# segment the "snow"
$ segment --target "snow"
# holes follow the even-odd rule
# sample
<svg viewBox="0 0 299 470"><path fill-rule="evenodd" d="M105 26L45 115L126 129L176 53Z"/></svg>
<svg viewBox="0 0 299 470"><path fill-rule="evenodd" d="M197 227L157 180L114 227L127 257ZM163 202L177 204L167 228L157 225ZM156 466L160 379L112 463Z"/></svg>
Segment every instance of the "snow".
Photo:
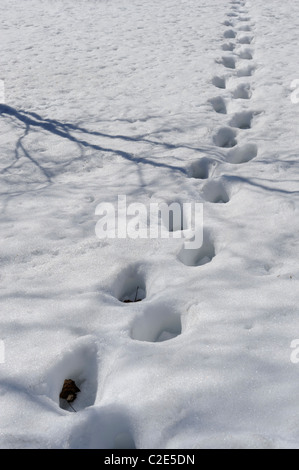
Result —
<svg viewBox="0 0 299 470"><path fill-rule="evenodd" d="M299 4L289 1L235 0L52 0L1 0L0 13L0 121L1 229L0 388L0 448L118 449L299 448L298 364L291 360L291 343L299 337L298 198L298 89ZM95 228L100 218L96 208L102 203L115 204L119 196L126 196L128 204L156 201L203 204L203 246L190 250L182 237L98 239ZM72 406L58 397L65 379L73 379L81 390ZM173 235L181 232L180 226L172 225ZM133 302L138 288L139 302Z"/></svg>

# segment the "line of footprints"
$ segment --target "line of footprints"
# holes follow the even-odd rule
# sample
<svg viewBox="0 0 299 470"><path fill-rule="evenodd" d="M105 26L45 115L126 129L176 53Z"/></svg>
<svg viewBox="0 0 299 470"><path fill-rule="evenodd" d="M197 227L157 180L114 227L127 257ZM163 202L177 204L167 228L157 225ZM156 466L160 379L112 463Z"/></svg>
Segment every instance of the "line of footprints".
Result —
<svg viewBox="0 0 299 470"><path fill-rule="evenodd" d="M222 50L226 53L219 59L215 62L222 64L228 73L226 77L216 76L211 81L216 88L226 90L227 78L237 78L239 82L236 87L231 93L231 100L237 100L238 104L243 103L251 99L252 95L251 86L249 82L244 79L253 75L255 70L253 62L253 51L252 46L253 36L251 32L250 18L247 13L245 7L245 0L236 0L231 2L231 11L227 14L228 18L224 23L227 28L223 35L225 41L222 46ZM226 155L226 162L233 164L242 164L248 162L257 156L258 150L257 146L252 143L248 143L242 146L238 145L237 133L244 130L251 129L254 117L257 113L247 109L244 110L244 105L242 104L243 109L233 115L230 120L228 126L220 128L215 134L213 140L216 147L229 149ZM226 102L221 95L211 99L210 102L215 112L226 115L228 114ZM209 176L206 162L203 169L202 167L201 177L205 178Z"/></svg>
<svg viewBox="0 0 299 470"><path fill-rule="evenodd" d="M252 96L252 92L249 77L253 76L255 70L252 45L253 39L249 17L245 7L246 0L231 1L231 7L226 19L223 24L226 28L223 34L224 41L222 45L223 54L220 59L216 59L216 63L221 65L226 71L225 76L217 75L212 78L212 85L223 92L208 101L215 113L226 115L228 124L218 129L213 136L213 143L225 159L225 163L236 165L247 163L256 157L258 153L258 146L253 143L238 144L238 138L246 138L245 131L252 128L254 118L260 112L254 112L247 107ZM192 163L190 170L190 176L201 180L209 180L203 189L203 196L208 202L217 203L228 203L230 196L220 178L216 181L211 179L219 162L215 151L215 157L205 157ZM235 111L238 106L238 111L233 114L228 113L228 103ZM232 82L236 88L228 90L228 82Z"/></svg>
<svg viewBox="0 0 299 470"><path fill-rule="evenodd" d="M245 7L246 0L233 0L226 19L223 24L225 28L223 35L224 40L222 46L223 55L220 59L216 59L216 63L223 67L226 72L224 75L217 75L212 78L212 85L223 93L209 100L209 104L215 112L224 116L229 124L218 128L213 136L213 142L212 155L203 157L193 162L190 167L189 176L206 182L202 189L202 194L205 201L212 203L227 203L230 199L230 189L226 183L224 176L214 177L216 169L224 160L224 164L237 165L246 164L257 156L258 148L256 144L246 141L255 116L260 113L247 108L252 96L250 80L255 71L252 44L254 38L251 30L250 19ZM183 247L178 258L187 266L198 266L208 263L216 255L212 236L205 230L202 247L197 250L187 250ZM228 102L234 111L232 114L228 113ZM233 83L234 89L228 89L228 82ZM238 138L244 139L246 143L239 144Z"/></svg>
<svg viewBox="0 0 299 470"><path fill-rule="evenodd" d="M212 138L215 148L221 149L221 156L225 155L225 163L236 165L247 163L257 156L258 148L254 143L238 144L238 134L252 128L252 122L256 113L250 110L244 109L244 103L249 101L252 95L251 85L243 79L254 74L251 26L245 7L246 0L233 0L225 22L224 41L222 45L223 57L215 61L227 71L226 76L214 76L212 83L216 88L227 93L227 81L234 78L239 81L230 93L230 99L242 105L243 109L229 116L229 125L219 128ZM52 398L58 397L61 384L65 378L64 389L60 391L60 407L69 411L76 411L94 405L97 387L95 378L97 374L97 343L91 338L83 338L75 349L63 354L59 370L62 374L57 378L57 366L49 375L49 379L56 381ZM165 302L160 305L156 304L152 306L148 305L136 320L131 331L132 340L159 342L170 340L181 334L182 329L180 313L174 311L173 306L165 307ZM206 201L214 203L227 203L230 198L225 186L221 181L221 177L213 179L213 174L220 161L216 159L219 152L214 152L214 157L204 157L191 164L190 177L208 181L203 188L203 195ZM141 265L135 265L127 268L116 281L113 296L124 304L139 302L146 298L146 287ZM215 255L214 243L208 232L204 232L203 245L197 250L189 250L182 247L177 258L187 266L201 266L210 262ZM107 445L119 448L134 448L135 444L126 418L121 412L115 414L115 424L106 428L108 438ZM214 112L228 116L227 105L223 96L219 95L209 101ZM172 231L184 229L182 226L168 229ZM76 409L71 405L76 397ZM107 421L111 420L111 414L107 413ZM67 370L69 372L68 377L64 377ZM85 388L89 393L81 393Z"/></svg>

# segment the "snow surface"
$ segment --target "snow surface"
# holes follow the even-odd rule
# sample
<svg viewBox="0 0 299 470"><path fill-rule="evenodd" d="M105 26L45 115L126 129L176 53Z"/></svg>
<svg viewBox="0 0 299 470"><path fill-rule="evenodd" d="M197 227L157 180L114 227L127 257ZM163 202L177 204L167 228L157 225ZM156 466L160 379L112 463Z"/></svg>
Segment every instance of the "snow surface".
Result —
<svg viewBox="0 0 299 470"><path fill-rule="evenodd" d="M1 133L1 275L0 341L6 357L0 364L0 448L159 448L299 448L299 364L291 362L291 342L299 336L298 304L299 105L292 98L292 82L298 79L299 3L288 0L69 0L0 0L0 78L5 82L5 103L0 105ZM128 203L162 199L166 203L196 201L204 204L204 243L200 250L186 250L183 239L98 239L94 231L99 218L94 212L100 202L114 202L118 195L126 195ZM71 377L81 390L72 408L58 398L64 380ZM120 302L126 296L131 299L138 285L144 300L134 303Z"/></svg>

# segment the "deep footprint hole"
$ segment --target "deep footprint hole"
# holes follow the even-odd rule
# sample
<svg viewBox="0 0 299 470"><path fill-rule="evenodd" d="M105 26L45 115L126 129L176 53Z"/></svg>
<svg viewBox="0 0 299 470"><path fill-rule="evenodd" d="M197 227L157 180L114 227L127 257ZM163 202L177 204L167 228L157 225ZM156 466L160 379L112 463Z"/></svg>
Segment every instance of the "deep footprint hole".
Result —
<svg viewBox="0 0 299 470"><path fill-rule="evenodd" d="M225 78L217 76L214 76L212 80L212 84L216 87L221 89L225 89L226 87L226 82Z"/></svg>
<svg viewBox="0 0 299 470"><path fill-rule="evenodd" d="M212 106L215 112L219 113L220 114L227 114L227 110L225 102L223 98L219 96L209 100L209 102Z"/></svg>
<svg viewBox="0 0 299 470"><path fill-rule="evenodd" d="M220 181L213 180L209 182L203 187L203 195L206 201L209 202L217 204L225 204L229 202L230 198L222 182Z"/></svg>
<svg viewBox="0 0 299 470"><path fill-rule="evenodd" d="M240 68L237 72L237 76L240 77L245 77L252 76L255 70L255 67L250 65L245 67Z"/></svg>
<svg viewBox="0 0 299 470"><path fill-rule="evenodd" d="M231 27L233 26L233 22L228 20L225 20L223 23L224 26Z"/></svg>
<svg viewBox="0 0 299 470"><path fill-rule="evenodd" d="M239 44L249 45L252 43L253 37L251 36L244 35L246 36L240 36L238 39Z"/></svg>
<svg viewBox="0 0 299 470"><path fill-rule="evenodd" d="M242 99L247 100L251 98L252 94L251 90L250 89L250 85L248 84L240 84L233 93L233 98L236 99Z"/></svg>
<svg viewBox="0 0 299 470"><path fill-rule="evenodd" d="M233 43L229 42L230 43L226 43L222 45L222 50L225 51L230 51L230 52L234 51L235 47L236 47Z"/></svg>
<svg viewBox="0 0 299 470"><path fill-rule="evenodd" d="M229 69L235 69L236 67L236 61L234 57L230 56L226 56L222 57L222 62L223 66Z"/></svg>
<svg viewBox="0 0 299 470"><path fill-rule="evenodd" d="M233 127L244 130L249 129L252 127L253 113L251 112L239 112L241 113L236 113L232 119L231 118L230 125Z"/></svg>
<svg viewBox="0 0 299 470"><path fill-rule="evenodd" d="M146 287L144 278L137 266L132 266L125 269L118 277L115 283L114 288L114 296L121 302L126 304L140 302L146 298Z"/></svg>
<svg viewBox="0 0 299 470"><path fill-rule="evenodd" d="M209 235L205 231L203 234L203 241L201 246L197 248L192 248L186 247L185 242L178 255L178 259L187 266L195 267L204 265L210 263L215 256L216 255L215 248L213 241Z"/></svg>
<svg viewBox="0 0 299 470"><path fill-rule="evenodd" d="M234 39L236 36L236 34L234 30L230 29L226 31L225 31L223 35L224 38L229 39Z"/></svg>
<svg viewBox="0 0 299 470"><path fill-rule="evenodd" d="M95 341L90 335L76 340L62 352L52 365L47 375L44 385L46 395L57 404L60 408L69 412L76 412L93 405L95 402L98 386L98 349Z"/></svg>
<svg viewBox="0 0 299 470"><path fill-rule="evenodd" d="M248 25L242 25L244 26L241 26L237 29L240 31L246 32L250 32L251 31L251 27Z"/></svg>
<svg viewBox="0 0 299 470"><path fill-rule="evenodd" d="M244 60L251 60L253 59L252 52L250 49L246 49L242 50L239 54L239 57Z"/></svg>
<svg viewBox="0 0 299 470"><path fill-rule="evenodd" d="M236 131L229 127L226 127L219 129L213 139L215 145L222 148L231 148L237 145L236 135Z"/></svg>
<svg viewBox="0 0 299 470"><path fill-rule="evenodd" d="M189 173L189 177L202 180L208 179L216 167L217 166L217 162L216 161L206 157L203 157L197 161L193 162L190 166L188 173Z"/></svg>

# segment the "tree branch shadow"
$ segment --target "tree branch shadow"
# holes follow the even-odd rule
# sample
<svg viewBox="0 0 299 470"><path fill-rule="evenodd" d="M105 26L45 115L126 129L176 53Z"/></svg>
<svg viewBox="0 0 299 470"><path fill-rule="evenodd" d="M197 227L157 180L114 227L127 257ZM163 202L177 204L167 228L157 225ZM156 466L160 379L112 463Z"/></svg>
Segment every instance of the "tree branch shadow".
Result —
<svg viewBox="0 0 299 470"><path fill-rule="evenodd" d="M211 147L201 148L196 148L186 145L176 145L169 143L156 141L146 137L146 134L134 137L118 134L113 135L97 131L93 131L89 130L84 127L70 123L45 118L34 112L28 112L22 109L18 110L8 105L0 104L0 116L9 117L16 120L20 123L25 126L24 134L17 141L15 152L15 161L0 172L5 173L15 166L20 159L21 154L34 165L37 170L41 173L46 182L51 182L53 175L51 171L38 162L25 147L24 140L32 130L40 129L49 133L76 144L80 150L80 156L73 159L72 161L80 159L86 149L117 155L128 161L138 164L174 170L186 174L186 169L182 166L170 164L130 154L129 152L119 149L112 148L93 143L88 140L89 137L96 137L135 143L144 143L162 147L163 149L174 150L180 148L184 148L198 152L206 152L211 151Z"/></svg>

